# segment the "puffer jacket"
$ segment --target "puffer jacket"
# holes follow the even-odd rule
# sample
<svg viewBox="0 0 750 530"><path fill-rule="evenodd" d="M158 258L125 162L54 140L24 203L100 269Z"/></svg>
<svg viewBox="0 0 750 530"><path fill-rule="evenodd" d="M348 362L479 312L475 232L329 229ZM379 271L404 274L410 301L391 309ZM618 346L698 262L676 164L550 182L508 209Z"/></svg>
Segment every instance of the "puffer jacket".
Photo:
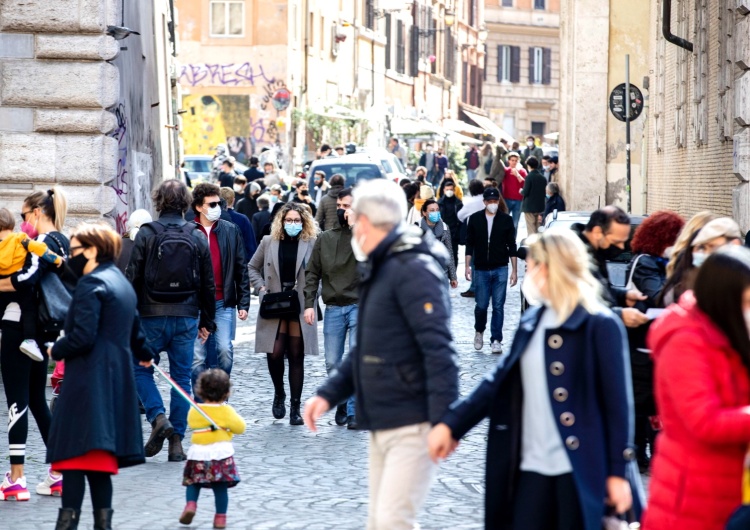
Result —
<svg viewBox="0 0 750 530"><path fill-rule="evenodd" d="M416 226L399 227L393 230L370 255L364 268L360 291L356 346L345 359L335 374L318 390L318 394L332 404L341 403L354 393L357 403L356 416L359 427L369 430L390 429L429 421L435 425L458 395L458 368L455 359L457 355L450 330L450 300L443 270L449 251L429 233L425 234ZM420 281L403 282L405 270Z"/></svg>
<svg viewBox="0 0 750 530"><path fill-rule="evenodd" d="M322 231L340 227L337 215L337 201L339 193L343 190L343 186L332 186L323 198L322 196L315 218Z"/></svg>
<svg viewBox="0 0 750 530"><path fill-rule="evenodd" d="M650 484L650 497L642 528L646 530L678 529L683 530L723 530L732 511L740 505L743 463L750 438L750 380L747 369L725 335L697 306L693 293L689 291L654 323L648 338L648 344L654 355L656 399L664 430L657 439Z"/></svg>

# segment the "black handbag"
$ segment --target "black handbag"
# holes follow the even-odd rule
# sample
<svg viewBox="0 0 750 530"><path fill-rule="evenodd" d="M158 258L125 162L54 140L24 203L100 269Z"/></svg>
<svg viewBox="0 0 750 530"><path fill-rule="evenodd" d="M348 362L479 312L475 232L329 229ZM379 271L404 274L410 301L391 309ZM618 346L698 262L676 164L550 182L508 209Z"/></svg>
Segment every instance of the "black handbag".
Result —
<svg viewBox="0 0 750 530"><path fill-rule="evenodd" d="M54 271L44 271L37 287L39 294L39 304L38 321L42 332L47 333L57 333L63 329L65 320L70 306L72 302L72 295L63 283L58 274ZM65 251L62 243L52 234L48 234L56 243L59 248L59 252Z"/></svg>
<svg viewBox="0 0 750 530"><path fill-rule="evenodd" d="M295 290L288 290L275 293L268 293L264 295L260 303L259 316L265 319L280 319L299 318L300 306L298 294Z"/></svg>

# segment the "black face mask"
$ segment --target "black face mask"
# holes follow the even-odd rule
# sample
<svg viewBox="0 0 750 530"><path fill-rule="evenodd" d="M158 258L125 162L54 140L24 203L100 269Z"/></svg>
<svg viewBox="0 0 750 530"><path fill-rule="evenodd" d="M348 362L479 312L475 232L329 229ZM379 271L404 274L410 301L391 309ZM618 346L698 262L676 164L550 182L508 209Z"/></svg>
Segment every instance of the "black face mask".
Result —
<svg viewBox="0 0 750 530"><path fill-rule="evenodd" d="M611 245L606 249L599 249L597 252L598 256L608 261L614 260L618 258L621 254L625 252L625 250L620 248L615 245Z"/></svg>
<svg viewBox="0 0 750 530"><path fill-rule="evenodd" d="M346 211L347 210L341 209L337 209L337 216L339 223L340 224L342 228L347 228L349 227L348 222L345 217Z"/></svg>
<svg viewBox="0 0 750 530"><path fill-rule="evenodd" d="M88 263L88 259L81 253L71 258L67 261L67 265L69 269L77 278L81 278L84 274L84 269L87 263Z"/></svg>

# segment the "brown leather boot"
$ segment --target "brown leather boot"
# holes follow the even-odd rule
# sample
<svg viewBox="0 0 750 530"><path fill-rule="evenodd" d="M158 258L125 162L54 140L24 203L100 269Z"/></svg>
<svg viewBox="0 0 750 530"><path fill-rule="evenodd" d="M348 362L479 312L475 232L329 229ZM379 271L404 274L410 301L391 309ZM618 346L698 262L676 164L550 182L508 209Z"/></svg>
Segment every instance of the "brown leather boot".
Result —
<svg viewBox="0 0 750 530"><path fill-rule="evenodd" d="M173 462L180 462L185 460L186 456L183 450L180 435L175 433L171 435L169 439L168 456L168 461Z"/></svg>
<svg viewBox="0 0 750 530"><path fill-rule="evenodd" d="M145 457L153 457L161 451L165 439L170 437L174 433L174 428L164 414L159 414L152 423L152 432L145 446Z"/></svg>

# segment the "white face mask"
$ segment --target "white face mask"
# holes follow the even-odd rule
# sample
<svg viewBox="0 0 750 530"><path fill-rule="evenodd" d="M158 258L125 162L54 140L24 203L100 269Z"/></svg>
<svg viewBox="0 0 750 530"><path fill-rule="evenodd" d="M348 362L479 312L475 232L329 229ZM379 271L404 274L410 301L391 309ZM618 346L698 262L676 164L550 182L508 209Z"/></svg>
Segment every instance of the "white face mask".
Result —
<svg viewBox="0 0 750 530"><path fill-rule="evenodd" d="M233 185L233 188L236 193L238 193L242 192L242 187L243 186L237 184Z"/></svg>
<svg viewBox="0 0 750 530"><path fill-rule="evenodd" d="M363 250L361 245L365 238L364 236L356 237L352 233L351 245L355 259L359 262L367 262L368 258L367 254Z"/></svg>
<svg viewBox="0 0 750 530"><path fill-rule="evenodd" d="M495 214L498 210L499 205L495 204L490 204L486 206L488 212L492 214Z"/></svg>
<svg viewBox="0 0 750 530"><path fill-rule="evenodd" d="M528 141L527 144L528 147L532 147L534 146L534 142L532 141Z"/></svg>
<svg viewBox="0 0 750 530"><path fill-rule="evenodd" d="M708 256L706 253L702 252L694 252L692 257L692 261L693 267L698 268L703 264Z"/></svg>
<svg viewBox="0 0 750 530"><path fill-rule="evenodd" d="M208 208L204 213L205 216L209 221L214 222L220 218L221 214L221 209L218 205L212 208Z"/></svg>
<svg viewBox="0 0 750 530"><path fill-rule="evenodd" d="M539 273L535 272L539 269L535 269L532 271L528 271L526 276L522 284L521 289L523 295L530 305L535 306L539 306L545 304L545 298L535 280L535 276Z"/></svg>
<svg viewBox="0 0 750 530"><path fill-rule="evenodd" d="M450 198L454 196L454 191L446 190L445 192L445 196Z"/></svg>

